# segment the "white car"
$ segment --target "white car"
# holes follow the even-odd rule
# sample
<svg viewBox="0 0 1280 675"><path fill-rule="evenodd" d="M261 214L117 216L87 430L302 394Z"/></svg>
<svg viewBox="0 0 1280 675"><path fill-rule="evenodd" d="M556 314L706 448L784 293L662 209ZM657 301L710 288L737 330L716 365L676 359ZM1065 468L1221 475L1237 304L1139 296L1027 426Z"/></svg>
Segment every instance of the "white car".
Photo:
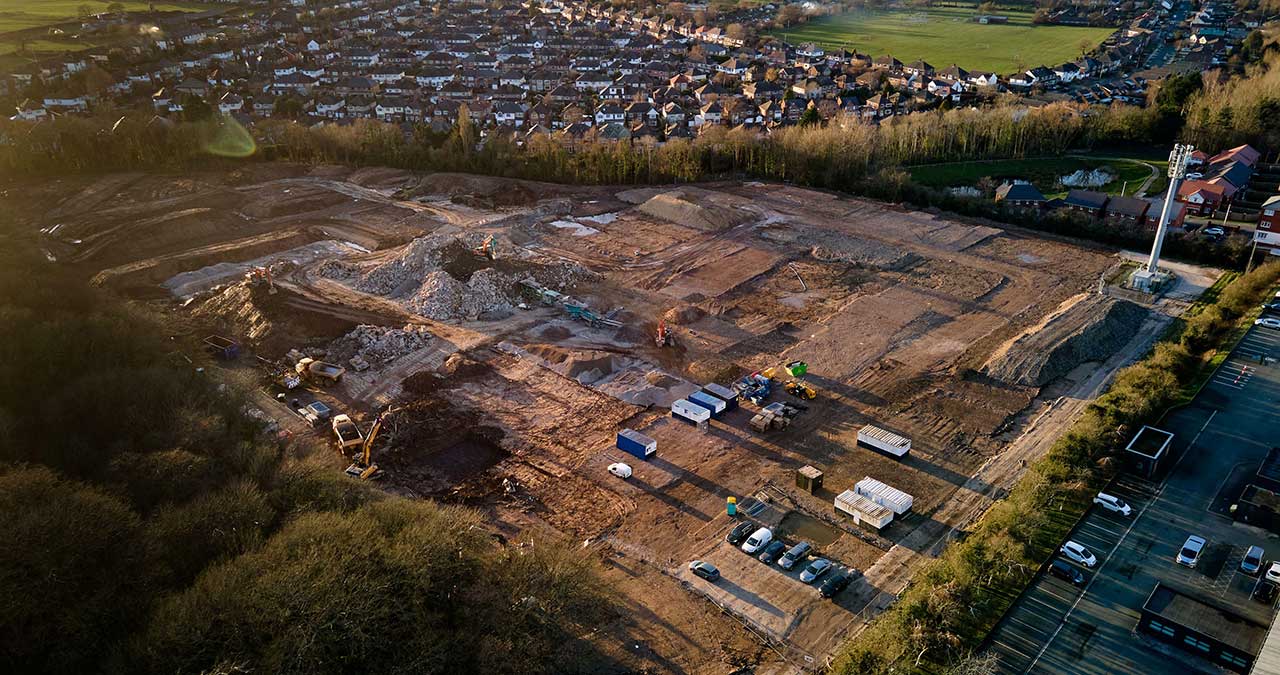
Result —
<svg viewBox="0 0 1280 675"><path fill-rule="evenodd" d="M1280 583L1280 562L1273 562L1267 570L1264 577L1269 581L1276 583Z"/></svg>
<svg viewBox="0 0 1280 675"><path fill-rule="evenodd" d="M630 478L633 473L632 469L628 464L622 463L613 463L608 466L608 471L615 476L624 479Z"/></svg>
<svg viewBox="0 0 1280 675"><path fill-rule="evenodd" d="M1268 317L1266 318L1260 318L1255 321L1255 325L1275 329L1280 329L1280 319Z"/></svg>
<svg viewBox="0 0 1280 675"><path fill-rule="evenodd" d="M756 553L769 544L773 538L772 532L769 528L761 527L754 532L741 546L741 550L747 553L752 554Z"/></svg>
<svg viewBox="0 0 1280 675"><path fill-rule="evenodd" d="M1093 500L1093 503L1098 505L1104 509L1125 516L1131 515L1131 508L1127 503L1115 496L1099 492Z"/></svg>
<svg viewBox="0 0 1280 675"><path fill-rule="evenodd" d="M1218 227L1207 227L1203 232L1203 236L1214 237L1220 237L1225 236L1225 229Z"/></svg>
<svg viewBox="0 0 1280 675"><path fill-rule="evenodd" d="M1060 549L1060 553L1069 559L1090 568L1094 567L1097 563L1097 557L1084 546L1076 542L1068 540Z"/></svg>
<svg viewBox="0 0 1280 675"><path fill-rule="evenodd" d="M1190 535L1179 552L1176 557L1176 562L1192 568L1195 567L1202 552L1207 542L1204 538L1196 535Z"/></svg>

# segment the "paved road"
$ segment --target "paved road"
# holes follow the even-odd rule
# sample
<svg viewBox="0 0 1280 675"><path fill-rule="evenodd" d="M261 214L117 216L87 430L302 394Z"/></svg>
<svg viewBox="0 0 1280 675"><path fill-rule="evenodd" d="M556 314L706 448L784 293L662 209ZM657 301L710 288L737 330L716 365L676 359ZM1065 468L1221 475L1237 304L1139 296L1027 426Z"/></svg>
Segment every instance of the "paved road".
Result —
<svg viewBox="0 0 1280 675"><path fill-rule="evenodd" d="M1280 367L1258 365L1257 355L1280 356L1280 332L1255 327L1192 404L1169 415L1159 426L1175 433L1173 465L1166 482L1157 483L1122 475L1111 490L1134 506L1134 515L1127 519L1094 508L1068 537L1087 545L1099 559L1084 590L1042 574L994 630L987 644L999 657L1001 673L1085 673L1089 674L1218 672L1213 665L1134 634L1142 604L1158 580L1173 582L1217 602L1269 621L1272 611L1247 598L1255 579L1238 572L1238 562L1246 547L1257 543L1269 551L1268 558L1280 558L1280 537L1233 521L1210 510L1216 502L1230 503L1236 477L1253 471L1271 446L1280 444L1274 421L1280 413ZM1195 571L1175 564L1172 558L1188 534L1197 533L1210 540L1202 563Z"/></svg>

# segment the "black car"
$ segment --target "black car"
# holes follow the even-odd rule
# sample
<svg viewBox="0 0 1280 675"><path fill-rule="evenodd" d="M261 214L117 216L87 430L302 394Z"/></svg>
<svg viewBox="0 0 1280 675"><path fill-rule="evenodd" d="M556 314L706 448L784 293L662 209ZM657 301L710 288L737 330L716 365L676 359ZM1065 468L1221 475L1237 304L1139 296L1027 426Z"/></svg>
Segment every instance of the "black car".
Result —
<svg viewBox="0 0 1280 675"><path fill-rule="evenodd" d="M758 559L763 563L771 564L778 560L787 549L787 545L783 542L779 540L774 540L759 554Z"/></svg>
<svg viewBox="0 0 1280 675"><path fill-rule="evenodd" d="M1258 601L1268 605L1272 604L1275 600L1280 587L1273 583L1262 579L1256 586L1251 597Z"/></svg>
<svg viewBox="0 0 1280 675"><path fill-rule="evenodd" d="M742 522L737 525L726 535L725 539L729 544L738 545L750 535L754 531L755 527L751 522Z"/></svg>
<svg viewBox="0 0 1280 675"><path fill-rule="evenodd" d="M826 579L819 587L819 593L822 598L831 598L847 587L850 583L852 579L852 575L845 572L839 572L834 575Z"/></svg>
<svg viewBox="0 0 1280 675"><path fill-rule="evenodd" d="M1086 578L1082 572L1072 565L1061 559L1055 559L1051 564L1049 568L1050 573L1073 584L1081 586L1085 584Z"/></svg>

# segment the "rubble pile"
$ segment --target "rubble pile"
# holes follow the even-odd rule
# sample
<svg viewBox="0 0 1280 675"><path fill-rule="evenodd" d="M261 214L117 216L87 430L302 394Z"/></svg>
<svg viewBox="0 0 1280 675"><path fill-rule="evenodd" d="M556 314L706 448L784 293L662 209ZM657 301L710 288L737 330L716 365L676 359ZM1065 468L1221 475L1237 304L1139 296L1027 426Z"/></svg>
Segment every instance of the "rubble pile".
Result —
<svg viewBox="0 0 1280 675"><path fill-rule="evenodd" d="M458 240L453 234L434 234L412 240L401 254L371 270L355 283L356 289L369 293L386 296L397 295L406 291L406 285L412 284L440 268L443 260L442 249Z"/></svg>
<svg viewBox="0 0 1280 675"><path fill-rule="evenodd" d="M408 325L402 328L396 328L367 325L359 325L355 329L332 343L328 351L332 357L344 362L355 360L365 362L372 366L377 367L403 356L428 346L433 337L424 326Z"/></svg>

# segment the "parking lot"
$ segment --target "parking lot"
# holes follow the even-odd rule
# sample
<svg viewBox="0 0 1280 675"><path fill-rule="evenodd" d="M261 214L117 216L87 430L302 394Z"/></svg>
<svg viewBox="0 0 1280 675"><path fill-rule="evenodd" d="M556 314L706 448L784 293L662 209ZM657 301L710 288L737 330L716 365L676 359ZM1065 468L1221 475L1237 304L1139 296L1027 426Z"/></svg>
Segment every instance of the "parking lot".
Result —
<svg viewBox="0 0 1280 675"><path fill-rule="evenodd" d="M1249 598L1257 578L1239 571L1239 563L1247 547L1258 544L1267 550L1266 560L1280 559L1280 537L1255 527L1237 524L1213 506L1235 499L1233 475L1251 475L1277 440L1273 425L1280 408L1280 368L1260 359L1280 355L1280 331L1255 326L1191 404L1170 414L1156 426L1174 433L1166 480L1157 483L1126 475L1117 479L1109 491L1128 502L1134 510L1128 518L1093 507L1068 537L1088 547L1099 558L1082 589L1042 573L991 634L987 646L998 655L1002 673L1095 673L1220 672L1214 665L1134 632L1144 602L1158 580L1172 584L1269 626L1274 609ZM1175 555L1189 534L1197 534L1209 540L1199 563L1194 570L1174 563Z"/></svg>
<svg viewBox="0 0 1280 675"><path fill-rule="evenodd" d="M722 577L714 583L697 577L684 565L675 574L688 583L690 587L739 617L758 631L774 640L789 640L800 626L801 619L808 619L832 634L845 632L858 618L857 614L876 594L859 571L832 558L833 568L814 582L808 585L798 578L809 562L822 554L812 555L789 570L760 561L755 554L749 554L724 540L724 536L739 521L720 514L715 522L716 538L695 556L718 567ZM838 571L853 575L850 585L830 599L820 599L818 587ZM797 541L787 540L788 548ZM754 519L742 519L760 525Z"/></svg>

